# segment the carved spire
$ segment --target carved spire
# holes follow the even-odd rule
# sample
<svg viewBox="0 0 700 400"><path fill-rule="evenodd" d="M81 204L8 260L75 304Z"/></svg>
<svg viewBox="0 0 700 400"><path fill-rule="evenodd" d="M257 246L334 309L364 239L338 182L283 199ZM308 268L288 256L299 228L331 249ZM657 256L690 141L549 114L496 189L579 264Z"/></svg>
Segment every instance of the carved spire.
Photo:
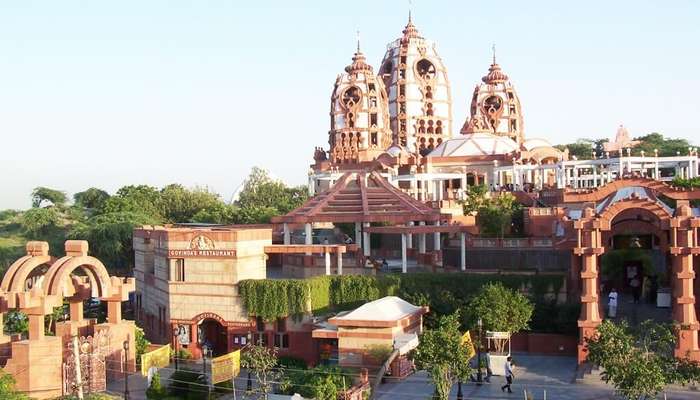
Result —
<svg viewBox="0 0 700 400"><path fill-rule="evenodd" d="M410 8L409 9L409 13L408 22L403 31L402 30L404 40L407 40L411 38L422 38L419 33L415 25L413 24L412 19L412 14Z"/></svg>
<svg viewBox="0 0 700 400"><path fill-rule="evenodd" d="M366 62L366 58L361 51L360 46L360 34L359 30L356 31L357 45L356 53L355 53L352 59L352 64L347 66L344 70L349 73L360 71L367 71L372 72L373 70L371 66Z"/></svg>

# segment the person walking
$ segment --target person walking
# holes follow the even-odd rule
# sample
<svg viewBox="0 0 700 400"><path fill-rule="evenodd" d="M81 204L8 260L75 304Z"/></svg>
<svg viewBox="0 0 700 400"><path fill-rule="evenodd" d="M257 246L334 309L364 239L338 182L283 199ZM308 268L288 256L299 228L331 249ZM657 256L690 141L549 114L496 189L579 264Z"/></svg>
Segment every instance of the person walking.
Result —
<svg viewBox="0 0 700 400"><path fill-rule="evenodd" d="M511 386L514 378L512 358L511 356L508 356L504 368L505 372L506 384L500 388L503 391L508 390L508 393L513 393L511 389Z"/></svg>
<svg viewBox="0 0 700 400"><path fill-rule="evenodd" d="M618 294L614 286L608 296L608 317L610 318L614 318L616 317L618 302Z"/></svg>
<svg viewBox="0 0 700 400"><path fill-rule="evenodd" d="M636 276L630 280L630 287L632 288L633 294L633 298L634 304L638 304L640 299L641 291L641 283L638 277Z"/></svg>

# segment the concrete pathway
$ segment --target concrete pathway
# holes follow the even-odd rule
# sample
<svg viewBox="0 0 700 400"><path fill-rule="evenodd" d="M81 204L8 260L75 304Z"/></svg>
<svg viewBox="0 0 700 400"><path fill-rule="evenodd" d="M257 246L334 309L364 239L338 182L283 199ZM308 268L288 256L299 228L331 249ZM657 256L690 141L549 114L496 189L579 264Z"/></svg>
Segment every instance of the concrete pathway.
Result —
<svg viewBox="0 0 700 400"><path fill-rule="evenodd" d="M481 385L471 382L462 384L464 399L523 399L525 390L531 395L533 400L544 400L546 391L546 399L555 400L597 400L616 399L613 388L601 382L589 383L574 383L576 368L576 359L569 357L553 357L518 355L514 355L516 380L512 386L514 393L510 394L501 391L501 386L505 384L505 379L501 376L491 376L491 383L485 383ZM383 384L376 391L378 400L409 399L429 399L434 390L427 373L422 371L400 382ZM681 400L700 399L700 392L694 391L668 391L667 399ZM452 391L451 398L456 398L457 392L457 384Z"/></svg>

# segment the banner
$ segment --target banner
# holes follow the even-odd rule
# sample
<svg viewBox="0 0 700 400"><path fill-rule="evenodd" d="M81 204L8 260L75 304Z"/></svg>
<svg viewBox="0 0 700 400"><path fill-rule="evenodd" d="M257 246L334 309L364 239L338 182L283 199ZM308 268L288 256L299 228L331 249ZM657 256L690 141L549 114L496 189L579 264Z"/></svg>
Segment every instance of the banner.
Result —
<svg viewBox="0 0 700 400"><path fill-rule="evenodd" d="M469 359L473 358L476 353L475 348L471 339L470 333L471 332L467 331L463 334L461 341L461 343L467 347L467 355L468 359Z"/></svg>
<svg viewBox="0 0 700 400"><path fill-rule="evenodd" d="M141 372L143 376L148 376L148 372L151 367L163 368L168 366L170 362L170 344L161 347L155 350L141 355Z"/></svg>
<svg viewBox="0 0 700 400"><path fill-rule="evenodd" d="M240 349L222 356L211 359L211 370L212 372L211 383L214 384L232 379L240 373Z"/></svg>

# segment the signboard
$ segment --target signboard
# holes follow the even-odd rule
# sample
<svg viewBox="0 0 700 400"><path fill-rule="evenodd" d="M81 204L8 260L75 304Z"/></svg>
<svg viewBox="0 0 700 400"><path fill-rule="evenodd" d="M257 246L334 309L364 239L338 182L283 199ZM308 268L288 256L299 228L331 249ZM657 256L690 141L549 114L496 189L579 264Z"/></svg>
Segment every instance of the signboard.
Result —
<svg viewBox="0 0 700 400"><path fill-rule="evenodd" d="M169 249L166 255L170 258L236 258L236 250L208 250L186 249Z"/></svg>
<svg viewBox="0 0 700 400"><path fill-rule="evenodd" d="M148 376L148 372L151 367L163 368L168 366L170 361L170 345L165 345L155 350L141 355L141 372L143 376Z"/></svg>
<svg viewBox="0 0 700 400"><path fill-rule="evenodd" d="M473 358L476 353L469 331L466 331L463 335L461 339L461 343L467 347L467 355L468 359L469 359Z"/></svg>
<svg viewBox="0 0 700 400"><path fill-rule="evenodd" d="M177 331L175 332L177 332L176 336L179 343L179 344L184 345L189 345L190 343L190 325L180 324L179 323L176 327Z"/></svg>
<svg viewBox="0 0 700 400"><path fill-rule="evenodd" d="M230 380L239 374L240 370L240 350L237 350L222 356L214 358L211 361L212 374L211 381L214 384Z"/></svg>

